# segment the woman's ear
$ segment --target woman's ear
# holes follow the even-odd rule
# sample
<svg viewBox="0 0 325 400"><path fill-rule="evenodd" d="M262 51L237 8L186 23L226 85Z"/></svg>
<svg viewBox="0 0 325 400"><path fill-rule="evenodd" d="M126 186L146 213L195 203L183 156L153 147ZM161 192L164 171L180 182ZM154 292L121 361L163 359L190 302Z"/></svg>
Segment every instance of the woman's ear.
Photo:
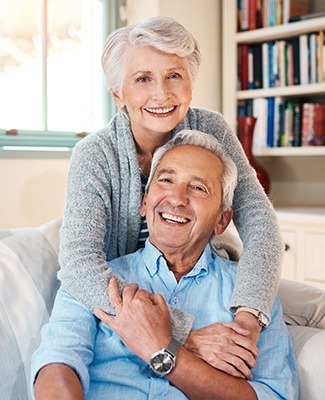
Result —
<svg viewBox="0 0 325 400"><path fill-rule="evenodd" d="M120 109L123 109L125 106L125 104L123 100L120 96L118 92L116 91L111 91L112 97L116 106Z"/></svg>
<svg viewBox="0 0 325 400"><path fill-rule="evenodd" d="M141 210L140 208L140 213L141 217L145 217L146 215L146 206L147 192L144 196L142 203Z"/></svg>
<svg viewBox="0 0 325 400"><path fill-rule="evenodd" d="M221 217L217 223L214 229L214 233L217 235L218 235L222 234L230 223L232 219L233 215L233 210L232 208L222 213Z"/></svg>

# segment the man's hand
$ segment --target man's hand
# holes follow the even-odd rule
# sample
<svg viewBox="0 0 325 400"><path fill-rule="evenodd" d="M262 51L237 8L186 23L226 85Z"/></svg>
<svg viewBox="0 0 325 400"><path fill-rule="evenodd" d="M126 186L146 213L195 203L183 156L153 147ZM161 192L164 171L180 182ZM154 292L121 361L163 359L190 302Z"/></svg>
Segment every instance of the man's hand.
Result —
<svg viewBox="0 0 325 400"><path fill-rule="evenodd" d="M256 364L256 359L258 355L258 350L255 344L249 337L250 331L243 328L235 322L228 323L215 323L199 330L192 330L184 345L187 349L214 367L235 377L244 378L252 378L251 370Z"/></svg>
<svg viewBox="0 0 325 400"><path fill-rule="evenodd" d="M111 303L116 312L116 316L111 316L99 309L94 309L94 314L118 335L128 348L146 362L149 363L151 355L155 352L168 345L171 340L171 331L169 310L163 297L159 294L152 294L145 290L138 290L136 286L132 285L126 285L121 296L118 290L117 280L113 278L109 280L108 291Z"/></svg>

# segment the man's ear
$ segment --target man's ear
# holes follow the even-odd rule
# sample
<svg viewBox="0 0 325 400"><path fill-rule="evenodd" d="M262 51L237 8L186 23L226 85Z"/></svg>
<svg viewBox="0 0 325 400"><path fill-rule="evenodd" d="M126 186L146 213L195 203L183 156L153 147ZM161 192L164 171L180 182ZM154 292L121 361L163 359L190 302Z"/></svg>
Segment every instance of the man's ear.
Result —
<svg viewBox="0 0 325 400"><path fill-rule="evenodd" d="M111 91L112 96L115 104L119 109L123 109L125 106L125 104L123 100L117 91Z"/></svg>
<svg viewBox="0 0 325 400"><path fill-rule="evenodd" d="M146 215L146 207L147 193L145 193L142 203L141 210L140 208L140 213L141 217L145 217Z"/></svg>
<svg viewBox="0 0 325 400"><path fill-rule="evenodd" d="M228 209L227 211L223 212L221 217L219 221L217 223L214 229L214 233L217 235L218 235L222 234L230 223L232 219L233 215L233 209Z"/></svg>

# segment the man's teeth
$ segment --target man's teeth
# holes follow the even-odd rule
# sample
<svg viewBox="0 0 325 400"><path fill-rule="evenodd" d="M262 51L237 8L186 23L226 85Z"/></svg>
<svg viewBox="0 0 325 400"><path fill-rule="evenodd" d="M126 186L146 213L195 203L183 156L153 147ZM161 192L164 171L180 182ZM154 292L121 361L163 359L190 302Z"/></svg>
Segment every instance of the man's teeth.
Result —
<svg viewBox="0 0 325 400"><path fill-rule="evenodd" d="M175 108L174 106L172 107L158 109L154 109L146 108L147 111L151 113L158 114L163 114L173 111L174 107Z"/></svg>
<svg viewBox="0 0 325 400"><path fill-rule="evenodd" d="M186 218L173 215L166 213L162 213L161 215L164 220L168 220L168 221L180 223L184 224L184 223L188 222L188 218L187 220Z"/></svg>

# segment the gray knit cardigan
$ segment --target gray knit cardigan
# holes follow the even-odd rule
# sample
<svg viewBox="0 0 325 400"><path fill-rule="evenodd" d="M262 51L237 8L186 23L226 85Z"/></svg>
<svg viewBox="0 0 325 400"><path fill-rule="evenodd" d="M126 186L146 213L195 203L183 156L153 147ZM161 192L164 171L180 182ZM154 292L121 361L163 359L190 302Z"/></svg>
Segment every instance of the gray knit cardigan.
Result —
<svg viewBox="0 0 325 400"><path fill-rule="evenodd" d="M140 177L136 152L129 121L119 112L108 125L98 132L91 134L76 145L72 155L68 176L65 208L60 243L60 269L59 276L63 287L90 309L99 307L108 312L113 313L107 294L107 281L114 273L105 262L136 250L140 229L141 218L139 213L142 198ZM173 135L183 129L195 129L214 135L237 165L239 178L233 202L234 222L243 243L243 251L238 266L237 284L229 307L233 310L239 305L243 305L261 310L268 316L278 287L283 250L278 225L273 208L256 178L255 172L249 165L237 137L231 130L220 113L205 109L191 108L184 119L174 130ZM180 340L185 339L191 327L192 318L175 309L171 309L171 314L173 334ZM124 283L120 278L121 288Z"/></svg>

